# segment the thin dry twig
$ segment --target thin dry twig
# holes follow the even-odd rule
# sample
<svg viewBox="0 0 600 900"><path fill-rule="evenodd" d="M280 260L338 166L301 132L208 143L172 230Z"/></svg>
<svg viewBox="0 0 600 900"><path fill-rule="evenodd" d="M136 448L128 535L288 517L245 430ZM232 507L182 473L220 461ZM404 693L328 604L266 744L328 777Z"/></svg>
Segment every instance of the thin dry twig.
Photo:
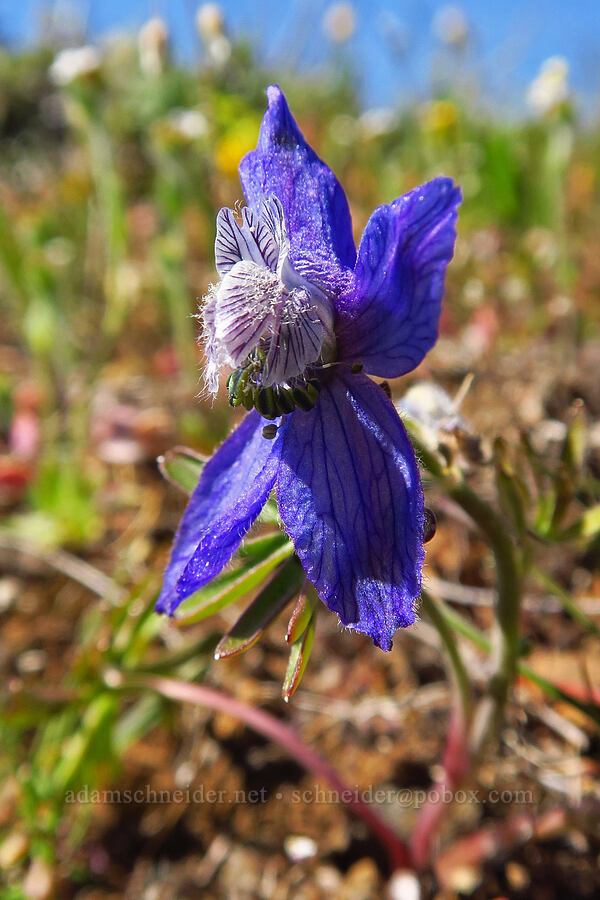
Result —
<svg viewBox="0 0 600 900"><path fill-rule="evenodd" d="M447 581L432 575L427 575L427 587L432 593L437 594L447 601L466 606L476 606L493 607L495 602L495 594L492 589L469 586ZM564 606L555 598L549 595L541 597L529 596L524 597L523 608L529 612L534 612L558 614L564 611ZM600 615L600 598L588 597L578 598L577 602L580 610L588 615Z"/></svg>
<svg viewBox="0 0 600 900"><path fill-rule="evenodd" d="M115 605L121 604L126 596L126 591L117 585L114 580L92 565L61 549L45 549L34 543L5 533L0 533L0 548L32 557L47 566L75 581L100 597Z"/></svg>

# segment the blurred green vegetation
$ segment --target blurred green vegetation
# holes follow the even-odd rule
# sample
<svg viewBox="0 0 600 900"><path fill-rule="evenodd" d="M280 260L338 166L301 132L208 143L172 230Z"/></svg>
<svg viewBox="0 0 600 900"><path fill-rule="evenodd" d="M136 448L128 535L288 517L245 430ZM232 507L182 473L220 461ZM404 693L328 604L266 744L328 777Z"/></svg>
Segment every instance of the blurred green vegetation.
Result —
<svg viewBox="0 0 600 900"><path fill-rule="evenodd" d="M565 364L585 341L597 336L600 283L600 124L581 126L574 105L565 100L539 117L509 121L485 110L483 98L450 92L409 108L362 111L351 73L315 77L266 70L246 43L233 41L227 61L184 68L173 63L159 41L154 72L141 66L136 43L123 38L106 45L87 69L55 81L49 75L52 51L0 52L0 347L0 492L3 548L38 551L41 559L65 573L64 550L92 559L109 577L111 596L96 586L100 601L76 605L68 652L54 691L29 690L27 678L18 676L1 721L0 775L7 785L2 803L14 813L0 822L5 836L24 835L25 847L11 865L27 857L55 861L61 820L67 819L72 849L83 836L89 811L65 807L65 791L111 782L126 747L170 716L166 702L150 694L122 699L110 672L149 669L197 679L204 672L217 637L204 631L186 646L164 647L159 636L164 623L152 611L168 542L159 539L177 523L154 473L154 458L178 441L208 453L228 431L232 413L222 401L214 407L196 401L201 360L193 314L213 274L215 211L241 198L236 166L255 144L268 82L279 79L306 136L336 172L349 197L358 238L372 209L439 173L450 175L464 188L457 254L451 271L441 335L480 334L484 354L511 350L546 336ZM533 533L533 543L574 540L582 554L598 548L598 478L584 464L575 418L571 418L555 465L539 458L526 441L518 451L496 443L492 468L507 527L520 540ZM201 619L203 605L239 597L231 572L185 606L191 621ZM265 573L286 556L277 538L260 549L271 554ZM468 355L453 370L461 376L479 363ZM533 473L533 493L518 480L527 464ZM251 571L252 546L234 576ZM552 579L549 590L560 598L562 587ZM6 897L22 896L14 883ZM314 629L311 605L305 624ZM597 627L584 616L584 630Z"/></svg>

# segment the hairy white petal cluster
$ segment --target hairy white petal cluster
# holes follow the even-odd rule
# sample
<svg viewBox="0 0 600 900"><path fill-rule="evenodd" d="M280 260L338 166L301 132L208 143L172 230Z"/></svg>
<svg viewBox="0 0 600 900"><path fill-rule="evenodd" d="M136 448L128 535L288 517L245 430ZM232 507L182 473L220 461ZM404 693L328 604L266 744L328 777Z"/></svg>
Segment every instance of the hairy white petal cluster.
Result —
<svg viewBox="0 0 600 900"><path fill-rule="evenodd" d="M215 254L220 281L210 287L201 311L206 358L205 378L208 390L214 394L218 388L219 371L227 366L233 369L246 363L251 354L259 350L264 360L260 367L260 383L263 387L286 383L300 376L319 359L323 345L332 337L332 307L325 293L305 276L298 273L289 258L289 243L281 203L273 197L262 204L259 216L246 207L241 214L241 222L237 221L231 210L224 209L218 214Z"/></svg>

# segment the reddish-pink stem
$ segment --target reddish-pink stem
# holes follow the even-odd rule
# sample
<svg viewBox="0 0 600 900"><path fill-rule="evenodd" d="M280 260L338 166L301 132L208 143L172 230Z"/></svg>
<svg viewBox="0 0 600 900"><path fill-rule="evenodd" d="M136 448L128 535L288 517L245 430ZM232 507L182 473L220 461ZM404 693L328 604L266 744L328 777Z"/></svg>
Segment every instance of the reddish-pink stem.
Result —
<svg viewBox="0 0 600 900"><path fill-rule="evenodd" d="M192 684L161 676L149 676L140 681L144 685L173 700L203 705L228 714L242 721L252 729L278 744L308 771L328 781L341 801L365 822L387 851L392 869L413 869L414 865L409 848L371 806L360 797L360 792L348 786L333 767L306 744L293 729L264 711L241 702L236 699L204 685Z"/></svg>
<svg viewBox="0 0 600 900"><path fill-rule="evenodd" d="M435 837L442 819L450 804L445 798L448 793L451 797L468 773L470 764L467 725L462 704L456 699L451 711L443 760L444 775L432 788L419 815L411 840L412 857L416 866L420 868L429 862Z"/></svg>
<svg viewBox="0 0 600 900"><path fill-rule="evenodd" d="M513 848L533 838L543 839L561 833L567 825L567 814L565 810L556 808L538 816L527 814L518 815L498 824L487 825L476 832L463 838L459 839L438 856L435 862L435 871L442 887L450 886L452 873L455 869L467 867L477 868L483 865L487 860L500 858Z"/></svg>

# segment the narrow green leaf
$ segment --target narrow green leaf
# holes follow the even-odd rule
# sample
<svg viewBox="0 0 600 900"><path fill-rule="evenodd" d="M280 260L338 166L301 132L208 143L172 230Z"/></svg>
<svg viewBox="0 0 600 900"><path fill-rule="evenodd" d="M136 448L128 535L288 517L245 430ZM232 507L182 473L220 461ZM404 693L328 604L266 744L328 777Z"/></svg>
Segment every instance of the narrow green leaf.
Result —
<svg viewBox="0 0 600 900"><path fill-rule="evenodd" d="M566 612L587 631L600 639L600 627L588 616L579 607L576 602L567 591L566 591L550 576L534 566L531 571L541 584L555 596L562 604Z"/></svg>
<svg viewBox="0 0 600 900"><path fill-rule="evenodd" d="M213 614L244 596L260 584L269 573L293 554L294 550L292 543L286 540L286 543L258 564L252 564L250 568L243 567L241 574L239 569L225 574L217 581L197 592L185 601L180 608L180 614L176 616L175 621L177 625L186 625L203 620Z"/></svg>
<svg viewBox="0 0 600 900"><path fill-rule="evenodd" d="M157 459L160 472L166 480L190 495L198 483L206 458L192 450L180 446L176 446Z"/></svg>
<svg viewBox="0 0 600 900"><path fill-rule="evenodd" d="M563 462L571 472L575 473L580 471L583 465L587 438L587 431L583 412L583 406L579 407L569 424L566 438L561 457Z"/></svg>
<svg viewBox="0 0 600 900"><path fill-rule="evenodd" d="M237 554L243 563L261 561L277 549L289 542L287 536L282 530L276 532L264 535L245 541L239 549Z"/></svg>
<svg viewBox="0 0 600 900"><path fill-rule="evenodd" d="M105 737L109 734L112 727L112 722L116 709L116 698L108 693L102 693L95 697L88 705L78 729L64 744L61 757L53 773L53 782L56 791L66 790L68 786L76 782L79 774L87 759L91 754L90 749L101 735Z"/></svg>
<svg viewBox="0 0 600 900"><path fill-rule="evenodd" d="M305 574L298 560L294 557L288 561L262 590L219 643L215 651L215 659L236 655L247 649L255 643L267 627L285 606L301 589L305 579Z"/></svg>
<svg viewBox="0 0 600 900"><path fill-rule="evenodd" d="M571 525L557 534L553 535L553 539L559 542L574 540L581 538L585 539L594 538L600 533L600 503L589 508Z"/></svg>
<svg viewBox="0 0 600 900"><path fill-rule="evenodd" d="M305 582L304 587L295 605L290 618L285 638L286 642L291 644L296 642L303 634L307 628L318 600L316 593L309 582Z"/></svg>
<svg viewBox="0 0 600 900"><path fill-rule="evenodd" d="M573 696L540 675L521 661L518 665L518 671L520 675L537 685L545 694L553 699L561 700L578 709L597 723L600 723L600 706L592 701L583 701ZM453 629L489 655L492 651L491 642L486 636L459 613L450 607L443 601L439 599L438 608Z"/></svg>
<svg viewBox="0 0 600 900"><path fill-rule="evenodd" d="M431 623L438 633L446 651L461 699L463 711L466 719L468 718L472 703L471 687L468 674L455 639L454 633L440 606L441 602L431 596L426 590L422 588L421 597L422 607L429 618Z"/></svg>
<svg viewBox="0 0 600 900"><path fill-rule="evenodd" d="M121 755L134 743L146 735L153 727L159 723L161 718L162 704L159 698L150 694L146 694L138 699L132 706L128 708L115 724L113 731L113 746L116 754Z"/></svg>
<svg viewBox="0 0 600 900"><path fill-rule="evenodd" d="M311 654L315 634L317 613L316 608L314 608L304 631L296 641L292 644L287 668L282 688L283 701L288 702L299 686Z"/></svg>

